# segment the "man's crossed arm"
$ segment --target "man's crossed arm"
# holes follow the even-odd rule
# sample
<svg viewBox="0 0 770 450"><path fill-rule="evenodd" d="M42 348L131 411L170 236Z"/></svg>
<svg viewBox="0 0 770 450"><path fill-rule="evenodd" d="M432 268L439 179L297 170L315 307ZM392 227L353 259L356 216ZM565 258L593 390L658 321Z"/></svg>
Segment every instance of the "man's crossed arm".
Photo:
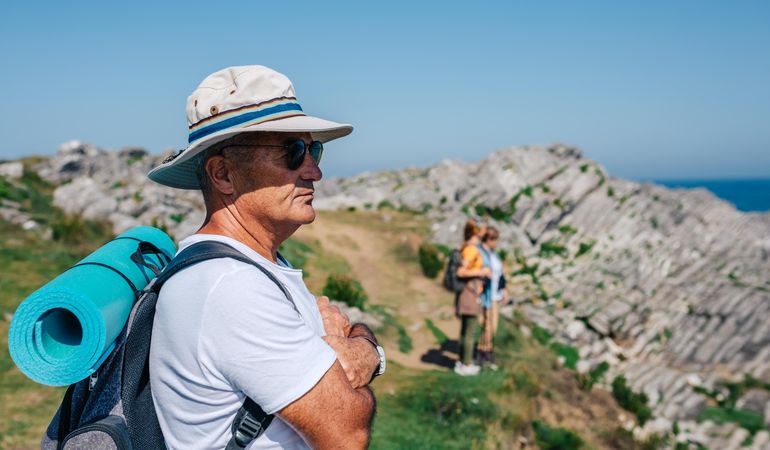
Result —
<svg viewBox="0 0 770 450"><path fill-rule="evenodd" d="M337 360L313 388L301 397L277 413L299 431L313 448L322 449L356 449L365 448L368 444L375 407L375 398L368 385L379 365L379 356L374 346L365 336L377 342L372 332L363 324L351 325L347 317L340 312L338 308L329 304L328 297L319 297L318 304L327 334L323 339L337 352Z"/></svg>

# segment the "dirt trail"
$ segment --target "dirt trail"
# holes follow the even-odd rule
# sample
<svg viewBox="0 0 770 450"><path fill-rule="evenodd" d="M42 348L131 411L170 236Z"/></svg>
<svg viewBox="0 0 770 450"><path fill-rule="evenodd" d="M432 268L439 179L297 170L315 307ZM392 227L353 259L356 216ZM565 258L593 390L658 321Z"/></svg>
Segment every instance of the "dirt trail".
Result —
<svg viewBox="0 0 770 450"><path fill-rule="evenodd" d="M407 367L423 369L435 369L443 365L453 364L454 354L440 350L436 339L424 323L428 318L451 339L456 339L459 326L453 315L451 294L444 290L439 281L426 278L421 272L416 258L416 249L420 241L419 235L414 232L391 229L381 223L371 226L372 215L359 222L341 214L322 214L314 224L300 228L296 236L301 239L318 239L325 251L333 252L345 258L352 268L352 276L359 280L369 296L369 303L385 305L393 308L412 339L414 348L408 353L401 353L394 339L384 342L389 358ZM401 256L410 249L415 255L412 259Z"/></svg>

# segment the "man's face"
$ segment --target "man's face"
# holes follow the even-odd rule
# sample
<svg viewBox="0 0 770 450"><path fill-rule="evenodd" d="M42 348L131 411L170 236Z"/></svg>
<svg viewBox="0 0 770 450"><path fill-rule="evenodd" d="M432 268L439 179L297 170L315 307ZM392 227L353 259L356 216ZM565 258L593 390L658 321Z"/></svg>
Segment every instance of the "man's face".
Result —
<svg viewBox="0 0 770 450"><path fill-rule="evenodd" d="M314 197L314 182L321 180L322 172L306 150L301 167L291 171L287 166L287 153L285 149L271 146L281 146L286 143L298 139L303 139L307 145L311 143L310 133L260 133L253 141L253 147L237 147L241 153L239 157L232 159L239 165L233 181L236 192L235 206L245 220L259 220L264 226L275 227L280 231L312 222L316 214L312 204ZM228 158L228 149L223 154Z"/></svg>

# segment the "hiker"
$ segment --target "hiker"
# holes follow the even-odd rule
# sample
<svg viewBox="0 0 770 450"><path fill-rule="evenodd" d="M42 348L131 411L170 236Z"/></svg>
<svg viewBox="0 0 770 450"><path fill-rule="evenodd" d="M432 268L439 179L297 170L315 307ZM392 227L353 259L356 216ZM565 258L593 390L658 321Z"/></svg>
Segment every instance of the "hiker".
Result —
<svg viewBox="0 0 770 450"><path fill-rule="evenodd" d="M375 375L384 372L384 356L374 336L364 324L353 325L325 297L315 298L303 283L302 274L278 255L278 247L301 226L315 220L314 185L322 176L319 164L325 142L348 135L353 127L305 115L295 97L293 85L286 76L260 65L225 68L207 77L188 99L189 146L148 173L151 180L174 188L201 189L207 213L200 230L179 242L180 251L200 241L215 241L227 244L261 265L285 287L290 297L255 266L228 258L210 259L177 273L162 287L157 304L150 354L150 380L156 412L169 449L195 449L224 448L231 436L231 424L247 396L267 413L276 415L265 431L249 444L249 449L284 448L366 448L376 401L368 385Z"/></svg>
<svg viewBox="0 0 770 450"><path fill-rule="evenodd" d="M455 297L456 313L461 322L460 343L460 358L456 363L454 370L458 374L466 376L479 374L480 367L474 363L474 354L476 335L478 331L480 308L480 297L483 291L484 279L491 277L491 270L487 267L483 267L483 259L478 246L486 229L474 219L469 219L464 228L464 242L461 248L462 262L457 271L457 277L467 280L464 287Z"/></svg>
<svg viewBox="0 0 770 450"><path fill-rule="evenodd" d="M504 288L505 279L503 273L503 263L496 251L499 241L499 231L494 227L488 227L482 238L479 247L486 267L490 268L492 276L485 281L485 289L481 295L482 313L480 317L481 331L478 346L478 361L481 366L497 369L493 354L493 343L499 320L499 311L501 303L507 302L507 292Z"/></svg>

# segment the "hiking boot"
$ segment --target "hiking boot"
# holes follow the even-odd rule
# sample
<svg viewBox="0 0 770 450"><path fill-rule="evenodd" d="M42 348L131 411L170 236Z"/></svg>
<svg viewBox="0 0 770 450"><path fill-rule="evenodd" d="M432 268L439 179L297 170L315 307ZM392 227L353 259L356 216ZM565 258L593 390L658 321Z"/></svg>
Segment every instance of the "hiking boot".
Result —
<svg viewBox="0 0 770 450"><path fill-rule="evenodd" d="M454 372L462 376L471 376L478 375L481 369L481 367L475 364L466 365L458 361L455 366Z"/></svg>

